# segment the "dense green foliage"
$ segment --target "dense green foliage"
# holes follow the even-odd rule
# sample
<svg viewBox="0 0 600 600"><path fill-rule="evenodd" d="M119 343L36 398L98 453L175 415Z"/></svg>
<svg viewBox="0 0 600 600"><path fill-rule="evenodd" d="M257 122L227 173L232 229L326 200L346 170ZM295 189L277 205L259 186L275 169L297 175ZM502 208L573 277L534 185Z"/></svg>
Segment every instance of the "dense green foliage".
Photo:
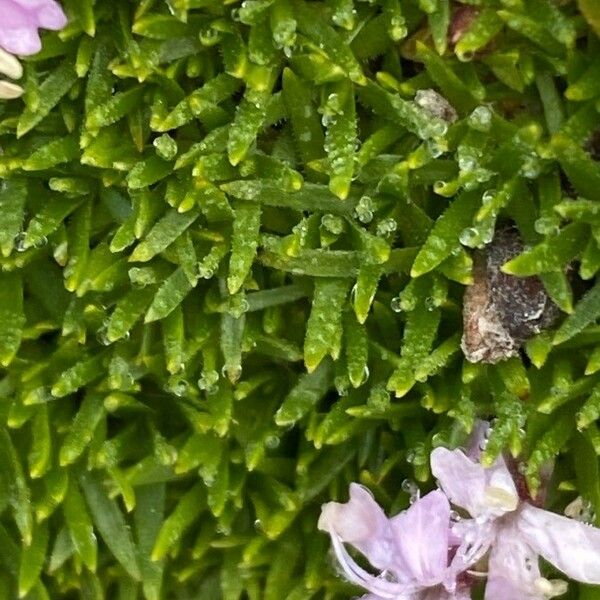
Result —
<svg viewBox="0 0 600 600"><path fill-rule="evenodd" d="M497 418L487 450L488 461L505 448L523 459L531 487L536 488L540 466L558 456L548 505L559 511L580 493L600 516L598 457L600 453L600 282L600 164L592 133L600 127L600 6L593 0L324 0L65 0L71 23L61 34L45 36L43 52L26 63L25 99L0 104L0 430L0 598L205 598L210 600L348 598L356 591L336 577L328 551L329 539L315 530L321 501L346 497L348 481L363 481L391 513L407 505L406 477L430 487L428 459L432 444L461 442L477 416ZM497 220L513 219L531 249L506 267L517 276L540 273L551 296L568 316L551 331L528 342L525 355L491 366L468 364L460 352L462 293L471 279L471 249L490 241ZM438 90L459 113L451 125L412 101L418 89ZM599 598L598 591L572 588L572 597Z"/></svg>

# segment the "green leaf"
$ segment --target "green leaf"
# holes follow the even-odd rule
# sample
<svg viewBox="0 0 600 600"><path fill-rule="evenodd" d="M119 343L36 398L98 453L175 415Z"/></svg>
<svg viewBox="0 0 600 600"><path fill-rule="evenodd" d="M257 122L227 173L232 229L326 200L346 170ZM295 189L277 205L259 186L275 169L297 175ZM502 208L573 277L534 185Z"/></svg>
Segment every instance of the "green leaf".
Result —
<svg viewBox="0 0 600 600"><path fill-rule="evenodd" d="M140 581L141 577L136 548L133 542L130 530L117 503L109 498L100 479L95 475L88 473L81 476L81 484L96 527L109 549L132 579Z"/></svg>
<svg viewBox="0 0 600 600"><path fill-rule="evenodd" d="M103 366L104 356L101 354L92 358L78 362L73 366L62 372L55 382L52 386L51 391L52 395L57 398L62 398L76 391L90 382L100 377L103 372Z"/></svg>
<svg viewBox="0 0 600 600"><path fill-rule="evenodd" d="M346 353L346 359L348 367L348 374L351 384L355 387L361 386L369 375L368 364L368 339L367 332L364 326L357 322L353 313L348 311L344 313L344 329Z"/></svg>
<svg viewBox="0 0 600 600"><path fill-rule="evenodd" d="M0 365L7 367L13 360L20 346L26 319L25 317L23 303L23 286L21 275L17 273L0 273Z"/></svg>
<svg viewBox="0 0 600 600"><path fill-rule="evenodd" d="M78 78L73 65L69 59L65 59L44 81L39 88L39 100L34 108L27 108L22 114L17 125L17 136L21 137L30 131L35 127L53 110L63 97L67 94Z"/></svg>
<svg viewBox="0 0 600 600"><path fill-rule="evenodd" d="M76 551L85 565L93 572L96 568L97 558L97 543L91 518L89 514L84 500L76 483L71 480L63 505L63 511L67 526L74 546Z"/></svg>
<svg viewBox="0 0 600 600"><path fill-rule="evenodd" d="M359 85L365 85L367 80L359 63L344 40L333 28L326 24L322 16L307 3L301 0L295 0L294 5L299 30L327 55L329 59L343 71L351 80Z"/></svg>
<svg viewBox="0 0 600 600"><path fill-rule="evenodd" d="M315 283L315 288L311 313L308 321L304 346L304 358L308 372L313 372L325 356L329 354L334 360L338 358L341 348L342 326L341 320L342 312L348 289L348 281L333 279L318 279Z"/></svg>
<svg viewBox="0 0 600 600"><path fill-rule="evenodd" d="M106 337L109 342L113 342L127 336L135 324L144 314L154 296L154 290L151 286L139 289L135 288L131 290L122 298L118 302L108 321L106 333Z"/></svg>
<svg viewBox="0 0 600 600"><path fill-rule="evenodd" d="M300 190L292 192L285 192L276 184L262 180L246 180L230 182L221 186L226 193L240 199L263 204L269 206L291 208L301 212L306 211L321 211L335 214L348 215L352 213L355 203L351 197L342 202L324 186L315 184L304 184Z"/></svg>
<svg viewBox="0 0 600 600"><path fill-rule="evenodd" d="M253 90L248 88L243 100L239 105L236 114L235 119L229 131L229 136L227 149L230 163L235 166L244 159L251 145L255 142L258 132L262 125L266 115L266 109L269 96L266 92Z"/></svg>
<svg viewBox="0 0 600 600"><path fill-rule="evenodd" d="M150 260L169 246L197 219L199 215L196 211L192 211L181 214L173 210L167 212L165 216L155 224L146 237L135 249L128 259L132 262L146 262Z"/></svg>
<svg viewBox="0 0 600 600"><path fill-rule="evenodd" d="M149 600L160 600L164 565L163 561L151 561L150 556L161 526L164 516L165 494L166 487L164 483L160 483L152 485L143 486L138 489L136 493L135 523L136 535L138 541L140 570L145 598Z"/></svg>
<svg viewBox="0 0 600 600"><path fill-rule="evenodd" d="M590 324L595 322L600 316L600 280L583 297L577 304L573 313L568 316L555 334L553 341L554 345L562 343L568 340L577 334Z"/></svg>
<svg viewBox="0 0 600 600"><path fill-rule="evenodd" d="M53 141L35 150L23 163L23 169L27 171L38 171L51 168L57 165L75 160L79 155L79 145L76 136L68 136Z"/></svg>
<svg viewBox="0 0 600 600"><path fill-rule="evenodd" d="M594 0L577 0L577 2L579 9L589 24L597 35L600 36L600 9Z"/></svg>
<svg viewBox="0 0 600 600"><path fill-rule="evenodd" d="M313 102L309 87L289 68L285 68L283 72L282 81L283 98L287 108L293 132L296 145L304 163L308 163L323 156L324 138L316 108Z"/></svg>
<svg viewBox="0 0 600 600"><path fill-rule="evenodd" d="M357 124L354 100L354 91L352 85L348 83L339 83L329 96L326 105L323 109L325 113L324 120L326 127L326 133L324 147L327 154L330 180L328 185L331 192L344 201L348 196L354 173L354 160L357 142Z"/></svg>
<svg viewBox="0 0 600 600"><path fill-rule="evenodd" d="M48 198L48 202L44 205L40 212L36 214L30 222L24 236L23 245L25 249L37 246L43 246L47 241L47 237L54 232L70 213L76 210L83 200L82 198L74 199L65 195L53 195Z"/></svg>
<svg viewBox="0 0 600 600"><path fill-rule="evenodd" d="M235 213L231 246L231 254L229 266L228 285L229 293L234 294L242 287L254 261L259 240L259 233L261 218L261 206L240 202L235 205Z"/></svg>
<svg viewBox="0 0 600 600"><path fill-rule="evenodd" d="M471 192L462 192L450 205L435 222L425 242L416 257L411 270L411 277L418 277L433 270L438 265L460 247L459 234L471 224L480 203L480 199L477 193Z"/></svg>
<svg viewBox="0 0 600 600"><path fill-rule="evenodd" d="M535 246L502 266L502 271L508 274L520 276L526 276L546 272L560 270L583 251L587 241L587 226L582 223L573 223L565 227L556 235Z"/></svg>
<svg viewBox="0 0 600 600"><path fill-rule="evenodd" d="M20 179L9 179L3 181L3 185L0 188L0 252L4 257L8 257L12 252L15 244L15 240L21 229L25 213L25 205L27 194L27 184L26 180Z"/></svg>
<svg viewBox="0 0 600 600"><path fill-rule="evenodd" d="M163 559L166 555L181 538L184 533L190 526L206 509L206 492L204 487L201 483L197 483L179 500L174 510L163 523L158 534L151 556L152 560L155 561Z"/></svg>
<svg viewBox="0 0 600 600"><path fill-rule="evenodd" d="M91 441L95 430L105 413L103 405L103 399L100 395L89 393L84 399L66 436L59 453L59 461L62 466L66 466L76 461L84 451Z"/></svg>
<svg viewBox="0 0 600 600"><path fill-rule="evenodd" d="M600 480L599 463L593 446L588 438L585 434L576 434L573 438L573 461L575 468L579 490L583 498L590 502L596 515L600 509ZM596 516L596 524L598 524L598 517Z"/></svg>
<svg viewBox="0 0 600 600"><path fill-rule="evenodd" d="M193 288L193 286L182 268L178 268L165 280L156 293L145 315L144 322L148 323L162 319L168 316L184 299Z"/></svg>
<svg viewBox="0 0 600 600"><path fill-rule="evenodd" d="M30 544L24 547L21 557L18 588L19 588L19 597L24 597L37 583L46 559L46 553L49 535L47 520L35 526L33 531L32 540Z"/></svg>
<svg viewBox="0 0 600 600"><path fill-rule="evenodd" d="M152 156L139 162L132 168L127 177L127 182L130 189L135 190L142 189L154 184L163 179L171 173L172 167L171 163L157 156Z"/></svg>
<svg viewBox="0 0 600 600"><path fill-rule="evenodd" d="M42 404L36 411L32 425L32 442L30 452L28 457L29 465L29 472L32 479L43 477L51 466L52 460L52 439L50 429L48 410L46 406Z"/></svg>
<svg viewBox="0 0 600 600"><path fill-rule="evenodd" d="M276 423L280 426L287 426L293 424L304 416L328 391L332 383L332 372L331 363L327 360L322 362L313 372L301 376L298 381L297 385L289 392L275 416Z"/></svg>
<svg viewBox="0 0 600 600"><path fill-rule="evenodd" d="M0 428L0 473L5 483L8 487L8 500L13 509L15 522L25 545L30 545L32 541L33 522L31 510L31 497L22 466L9 434L4 428Z"/></svg>

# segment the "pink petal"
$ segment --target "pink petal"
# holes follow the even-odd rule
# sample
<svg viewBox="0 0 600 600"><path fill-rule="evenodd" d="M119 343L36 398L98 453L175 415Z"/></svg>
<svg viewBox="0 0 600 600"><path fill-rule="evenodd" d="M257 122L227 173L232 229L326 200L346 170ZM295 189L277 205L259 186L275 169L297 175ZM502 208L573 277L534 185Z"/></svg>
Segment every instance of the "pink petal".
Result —
<svg viewBox="0 0 600 600"><path fill-rule="evenodd" d="M319 529L337 535L342 542L351 544L367 557L372 565L379 569L389 568L393 563L392 540L390 539L389 522L386 516L367 489L353 482L350 486L350 499L346 504L330 502L323 505L318 524Z"/></svg>
<svg viewBox="0 0 600 600"><path fill-rule="evenodd" d="M536 552L571 578L584 583L600 585L600 529L588 525L532 506L525 503L518 518L518 528L522 536Z"/></svg>
<svg viewBox="0 0 600 600"><path fill-rule="evenodd" d="M453 537L457 537L461 540L459 545L452 560L445 584L447 587L451 588L457 577L476 563L486 554L495 539L498 526L496 520L489 521L489 520L480 523L473 519L464 519L453 525L452 532Z"/></svg>
<svg viewBox="0 0 600 600"><path fill-rule="evenodd" d="M438 584L443 580L448 564L448 546L450 518L450 506L448 500L439 489L428 494L414 503L408 510L399 514L391 519L391 524L399 553L409 575L424 587Z"/></svg>
<svg viewBox="0 0 600 600"><path fill-rule="evenodd" d="M437 587L422 593L418 596L418 600L471 600L471 596L468 589L462 588L453 593L448 592L441 587Z"/></svg>
<svg viewBox="0 0 600 600"><path fill-rule="evenodd" d="M460 450L449 450L439 446L433 450L431 456L431 468L433 474L437 479L442 489L452 503L469 511L472 516L477 517L484 508L484 498L486 483L485 469L479 464L472 461Z"/></svg>
<svg viewBox="0 0 600 600"><path fill-rule="evenodd" d="M374 598L378 600L414 600L414 594L418 588L411 584L404 584L389 581L382 577L375 577L360 567L350 556L346 550L341 540L336 534L332 534L331 537L336 556L348 580L353 583L369 591Z"/></svg>
<svg viewBox="0 0 600 600"><path fill-rule="evenodd" d="M51 0L33 0L32 4L35 8L39 27L51 30L59 30L65 27L67 23L67 17L58 3ZM22 2L24 0L16 0Z"/></svg>
<svg viewBox="0 0 600 600"><path fill-rule="evenodd" d="M37 18L35 14L27 10L12 0L0 0L0 15L2 15L0 22L0 47L11 53L19 55L29 55L37 53L41 48L41 41L37 32Z"/></svg>
<svg viewBox="0 0 600 600"><path fill-rule="evenodd" d="M537 555L520 536L514 525L510 524L501 528L491 551L488 566L488 576L484 600L544 600L544 596L536 590L536 581L541 577L539 568Z"/></svg>

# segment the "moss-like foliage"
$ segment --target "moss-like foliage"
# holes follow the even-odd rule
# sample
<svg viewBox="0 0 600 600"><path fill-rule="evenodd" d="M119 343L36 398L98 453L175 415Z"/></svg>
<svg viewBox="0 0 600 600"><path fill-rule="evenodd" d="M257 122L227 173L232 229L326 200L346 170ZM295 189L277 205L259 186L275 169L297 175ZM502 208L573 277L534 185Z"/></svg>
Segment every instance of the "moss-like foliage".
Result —
<svg viewBox="0 0 600 600"><path fill-rule="evenodd" d="M542 464L557 459L547 505L559 512L578 495L600 516L598 457L600 450L600 283L593 283L600 265L600 38L600 5L594 0L232 0L64 0L71 24L59 34L45 36L43 52L26 63L25 98L0 105L0 597L113 599L297 600L347 598L357 592L335 575L326 538L315 529L321 501L346 497L349 481L363 481L391 513L407 505L410 479L431 487L428 459L433 444L461 444L477 416L496 419L486 452L488 462L504 449L520 459L532 490L538 486ZM555 328L528 341L522 356L488 366L466 362L460 349L463 287L472 281L472 250L490 241L497 224L515 222L528 249L504 268L517 276L539 274L562 315ZM452 105L434 114L429 91L435 90ZM598 591L572 588L573 598L598 598Z"/></svg>

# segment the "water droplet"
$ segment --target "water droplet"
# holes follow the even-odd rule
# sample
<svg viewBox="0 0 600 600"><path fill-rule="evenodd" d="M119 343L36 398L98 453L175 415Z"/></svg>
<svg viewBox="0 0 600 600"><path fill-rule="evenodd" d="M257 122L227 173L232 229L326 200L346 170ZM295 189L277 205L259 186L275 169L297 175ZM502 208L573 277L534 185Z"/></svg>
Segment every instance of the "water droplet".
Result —
<svg viewBox="0 0 600 600"><path fill-rule="evenodd" d="M397 224L396 220L390 217L383 220L377 224L377 236L385 236L391 234L395 232L397 228Z"/></svg>
<svg viewBox="0 0 600 600"><path fill-rule="evenodd" d="M326 214L322 216L321 222L322 226L330 232L335 235L339 235L343 232L344 228L344 221L339 215Z"/></svg>
<svg viewBox="0 0 600 600"><path fill-rule="evenodd" d="M346 376L339 376L334 378L334 383L337 392L339 396L346 396L348 393L348 380Z"/></svg>
<svg viewBox="0 0 600 600"><path fill-rule="evenodd" d="M400 296L398 296L391 299L390 306L393 312L398 313L402 312L403 308L402 307L402 300Z"/></svg>
<svg viewBox="0 0 600 600"><path fill-rule="evenodd" d="M107 330L106 326L102 327L96 331L96 338L98 342L102 345L106 346L110 345L111 341L109 339L107 334Z"/></svg>
<svg viewBox="0 0 600 600"><path fill-rule="evenodd" d="M442 137L446 135L448 131L448 124L442 121L438 121L431 124L431 131L434 137Z"/></svg>
<svg viewBox="0 0 600 600"><path fill-rule="evenodd" d="M361 384L362 385L363 384L369 379L370 375L370 371L368 366L366 364L363 370L363 378Z"/></svg>
<svg viewBox="0 0 600 600"><path fill-rule="evenodd" d="M373 218L374 213L373 199L369 196L366 195L361 197L355 208L355 212L357 217L362 223L366 224L371 222Z"/></svg>
<svg viewBox="0 0 600 600"><path fill-rule="evenodd" d="M474 227L470 227L464 229L459 236L459 240L462 245L472 248L478 247L482 242L480 234L478 230Z"/></svg>
<svg viewBox="0 0 600 600"><path fill-rule="evenodd" d="M45 236L41 236L40 238L36 239L33 243L33 247L36 248L41 248L48 244L48 238Z"/></svg>
<svg viewBox="0 0 600 600"><path fill-rule="evenodd" d="M439 193L443 191L447 184L446 181L442 180L439 180L435 181L433 186L434 192L439 194Z"/></svg>
<svg viewBox="0 0 600 600"><path fill-rule="evenodd" d="M483 105L475 108L468 118L467 122L470 127L478 131L485 132L490 131L492 120L492 110L487 106Z"/></svg>
<svg viewBox="0 0 600 600"><path fill-rule="evenodd" d="M534 223L534 227L536 232L543 235L549 235L555 233L559 230L559 226L556 219L549 217L539 217Z"/></svg>
<svg viewBox="0 0 600 600"><path fill-rule="evenodd" d="M417 485L413 480L409 479L404 479L401 485L402 490L409 495L409 501L411 505L418 499L420 495L420 491Z"/></svg>
<svg viewBox="0 0 600 600"><path fill-rule="evenodd" d="M267 448L272 450L277 448L280 444L280 438L276 435L272 434L274 435L268 435L265 439L265 445Z"/></svg>
<svg viewBox="0 0 600 600"><path fill-rule="evenodd" d="M528 155L520 169L520 174L529 179L534 179L538 177L541 171L542 167L541 162L536 155Z"/></svg>
<svg viewBox="0 0 600 600"><path fill-rule="evenodd" d="M209 47L214 45L218 43L221 37L221 33L209 26L200 31L199 36L200 41L203 46Z"/></svg>
<svg viewBox="0 0 600 600"><path fill-rule="evenodd" d="M483 193L482 198L482 203L487 204L493 200L497 194L497 191L494 189L488 189Z"/></svg>
<svg viewBox="0 0 600 600"><path fill-rule="evenodd" d="M14 243L15 248L17 252L23 252L27 250L27 248L25 244L25 239L26 237L24 232L20 232L15 236Z"/></svg>
<svg viewBox="0 0 600 600"><path fill-rule="evenodd" d="M178 397L184 397L188 390L188 384L186 380L180 379L176 379L171 381L169 381L165 387L165 390L173 394Z"/></svg>
<svg viewBox="0 0 600 600"><path fill-rule="evenodd" d="M216 385L219 380L219 375L217 371L213 370L210 370L203 373L197 383L199 389L203 390L210 394L216 391Z"/></svg>
<svg viewBox="0 0 600 600"><path fill-rule="evenodd" d="M438 158L444 154L448 150L447 145L443 140L435 139L430 139L426 141L428 151L432 158Z"/></svg>

